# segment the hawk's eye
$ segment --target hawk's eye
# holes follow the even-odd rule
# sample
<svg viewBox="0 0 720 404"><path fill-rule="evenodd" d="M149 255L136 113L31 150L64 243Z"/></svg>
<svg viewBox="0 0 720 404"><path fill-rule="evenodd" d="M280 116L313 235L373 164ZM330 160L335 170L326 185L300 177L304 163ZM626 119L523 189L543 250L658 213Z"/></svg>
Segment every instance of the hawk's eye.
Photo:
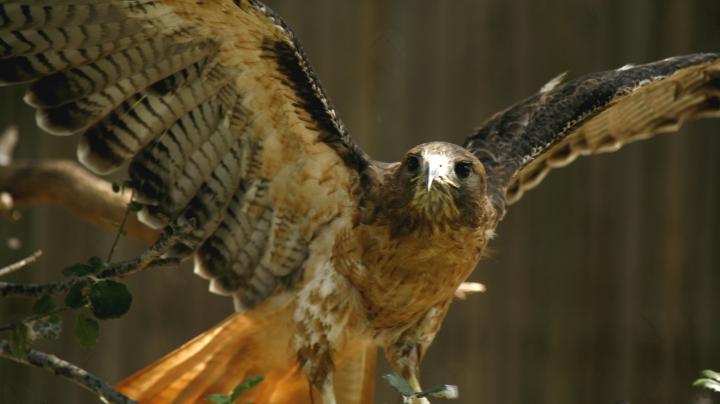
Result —
<svg viewBox="0 0 720 404"><path fill-rule="evenodd" d="M412 155L407 157L406 162L406 166L409 172L414 173L418 171L420 163L419 162L419 158L416 156L412 156Z"/></svg>
<svg viewBox="0 0 720 404"><path fill-rule="evenodd" d="M466 179L472 172L472 163L468 161L461 161L456 163L454 169L456 176L460 179Z"/></svg>

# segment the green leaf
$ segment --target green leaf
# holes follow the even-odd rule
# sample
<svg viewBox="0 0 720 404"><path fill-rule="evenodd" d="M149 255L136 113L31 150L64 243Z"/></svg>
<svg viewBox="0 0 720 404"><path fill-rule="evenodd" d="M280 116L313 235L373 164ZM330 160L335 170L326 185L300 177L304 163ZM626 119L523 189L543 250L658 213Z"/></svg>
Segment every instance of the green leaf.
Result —
<svg viewBox="0 0 720 404"><path fill-rule="evenodd" d="M62 319L57 315L50 316L33 321L30 325L35 339L40 338L52 340L58 339L62 330Z"/></svg>
<svg viewBox="0 0 720 404"><path fill-rule="evenodd" d="M86 264L78 263L67 267L62 270L62 274L67 277L71 277L74 276L78 277L88 275L94 273L94 268Z"/></svg>
<svg viewBox="0 0 720 404"><path fill-rule="evenodd" d="M457 399L459 395L459 391L457 386L451 385L441 385L423 391L415 394L420 398L429 396L438 398L451 399Z"/></svg>
<svg viewBox="0 0 720 404"><path fill-rule="evenodd" d="M96 256L93 256L88 259L88 265L92 266L94 268L99 269L97 270L102 269L105 265L105 261L101 258Z"/></svg>
<svg viewBox="0 0 720 404"><path fill-rule="evenodd" d="M232 404L232 400L227 395L221 394L213 394L205 398L207 399L207 400L215 404Z"/></svg>
<svg viewBox="0 0 720 404"><path fill-rule="evenodd" d="M720 393L720 373L710 370L705 370L701 372L702 378L696 380L693 384L693 386L700 387L715 391Z"/></svg>
<svg viewBox="0 0 720 404"><path fill-rule="evenodd" d="M693 386L700 387L715 391L716 392L720 392L720 382L717 381L713 379L708 379L705 378L697 380L693 383Z"/></svg>
<svg viewBox="0 0 720 404"><path fill-rule="evenodd" d="M17 357L23 358L27 356L31 348L30 329L28 325L23 322L21 322L14 327L11 334L10 340L10 344L13 355Z"/></svg>
<svg viewBox="0 0 720 404"><path fill-rule="evenodd" d="M132 296L129 292L124 284L110 280L105 280L96 283L92 286L89 295L90 302L93 313L98 319L104 319L117 318L123 315L129 310L132 300Z"/></svg>
<svg viewBox="0 0 720 404"><path fill-rule="evenodd" d="M38 315L43 315L48 313L54 309L55 305L50 295L45 295L37 300L33 305L32 310L33 314Z"/></svg>
<svg viewBox="0 0 720 404"><path fill-rule="evenodd" d="M79 308L87 304L87 300L84 294L84 288L87 286L83 281L72 286L65 296L64 302L67 307L75 309L75 308Z"/></svg>
<svg viewBox="0 0 720 404"><path fill-rule="evenodd" d="M78 277L98 273L107 267L107 263L99 257L93 256L85 263L78 263L65 268L62 272L64 276L69 277L74 276Z"/></svg>
<svg viewBox="0 0 720 404"><path fill-rule="evenodd" d="M235 387L232 392L230 397L230 401L233 402L243 393L259 384L264 380L264 376L256 376L249 378L244 381Z"/></svg>
<svg viewBox="0 0 720 404"><path fill-rule="evenodd" d="M80 344L85 347L91 347L96 344L99 334L99 323L94 319L85 316L80 313L77 318L75 329L75 334L78 339Z"/></svg>
<svg viewBox="0 0 720 404"><path fill-rule="evenodd" d="M410 397L415 395L415 393L411 386L408 384L406 380L399 375L395 373L390 373L382 376L390 385L402 395L406 397Z"/></svg>
<svg viewBox="0 0 720 404"><path fill-rule="evenodd" d="M719 382L720 382L720 373L710 370L705 370L701 372L702 377L710 379L713 379Z"/></svg>
<svg viewBox="0 0 720 404"><path fill-rule="evenodd" d="M264 376L255 376L247 379L242 382L235 387L232 392L229 396L225 394L213 394L205 398L213 403L218 404L234 404L241 394L250 389L254 387L260 383L264 380Z"/></svg>

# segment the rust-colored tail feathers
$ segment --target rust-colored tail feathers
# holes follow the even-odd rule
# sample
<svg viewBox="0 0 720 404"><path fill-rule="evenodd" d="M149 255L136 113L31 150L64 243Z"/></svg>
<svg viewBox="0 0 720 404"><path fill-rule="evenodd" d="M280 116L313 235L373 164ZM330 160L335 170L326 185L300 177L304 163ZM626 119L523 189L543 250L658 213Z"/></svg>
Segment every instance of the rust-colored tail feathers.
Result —
<svg viewBox="0 0 720 404"><path fill-rule="evenodd" d="M141 403L189 403L206 402L205 397L217 393L229 393L239 382L256 375L264 375L265 379L260 385L246 392L240 401L258 404L312 404L307 378L295 363L294 356L288 348L289 327L276 322L264 321L248 314L236 314L157 361L117 384L118 390ZM373 401L375 363L377 351L375 347L364 347L338 356L341 361L336 368L335 386L338 402L342 404L354 404L369 403ZM317 391L313 391L316 403L320 397Z"/></svg>

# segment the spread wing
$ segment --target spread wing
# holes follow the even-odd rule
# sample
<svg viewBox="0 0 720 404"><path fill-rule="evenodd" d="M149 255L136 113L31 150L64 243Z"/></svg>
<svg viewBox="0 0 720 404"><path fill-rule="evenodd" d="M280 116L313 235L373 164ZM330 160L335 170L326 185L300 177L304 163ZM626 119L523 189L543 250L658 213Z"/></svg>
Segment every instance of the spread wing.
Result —
<svg viewBox="0 0 720 404"><path fill-rule="evenodd" d="M301 275L304 262L311 256L310 243L335 220L346 216L355 204L352 191L359 173L367 163L367 157L357 148L330 105L291 31L273 12L255 0L1 0L0 5L0 82L5 85L29 83L25 101L36 108L39 127L59 135L79 134L78 159L96 173L109 173L127 164L136 199L144 205L140 219L153 226L188 223L193 229L189 242L174 249L175 254L195 252L196 272L211 279L211 290L233 295L242 307L253 306L277 290L292 284Z"/></svg>
<svg viewBox="0 0 720 404"><path fill-rule="evenodd" d="M720 116L720 54L695 54L666 59L658 62L636 66L626 66L616 70L595 73L564 84L550 83L539 93L493 116L466 140L465 144L485 165L489 181L489 190L497 207L517 201L528 190L538 185L550 169L567 165L578 156L618 150L624 144L651 137L656 134L676 131L688 119Z"/></svg>

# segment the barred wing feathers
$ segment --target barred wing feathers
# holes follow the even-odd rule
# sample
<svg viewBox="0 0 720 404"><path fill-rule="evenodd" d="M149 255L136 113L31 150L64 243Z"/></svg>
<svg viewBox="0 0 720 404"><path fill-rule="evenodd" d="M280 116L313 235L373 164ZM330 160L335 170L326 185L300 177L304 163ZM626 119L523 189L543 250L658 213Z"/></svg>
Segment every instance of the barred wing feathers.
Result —
<svg viewBox="0 0 720 404"><path fill-rule="evenodd" d="M615 151L625 144L663 133L677 131L682 124L689 119L720 116L720 54L694 54L671 58L644 65L623 67L617 70L595 73L564 84L552 82L537 94L493 116L466 140L465 144L484 164L488 173L490 191L497 206L501 208L520 199L524 192L538 185L550 169L567 165L578 156Z"/></svg>
<svg viewBox="0 0 720 404"><path fill-rule="evenodd" d="M364 154L356 147L330 105L292 33L273 12L254 0L1 0L0 5L0 84L30 83L25 101L37 108L37 123L48 132L61 135L82 134L77 153L81 162L96 173L106 174L127 164L137 198L144 206L140 219L157 228L174 223L190 223L194 229L189 245L176 246L174 254L195 253L196 271L211 280L211 290L234 296L240 307L252 307L278 289L292 284L301 274L311 241L334 220L352 214L353 191L359 172L368 162Z"/></svg>

